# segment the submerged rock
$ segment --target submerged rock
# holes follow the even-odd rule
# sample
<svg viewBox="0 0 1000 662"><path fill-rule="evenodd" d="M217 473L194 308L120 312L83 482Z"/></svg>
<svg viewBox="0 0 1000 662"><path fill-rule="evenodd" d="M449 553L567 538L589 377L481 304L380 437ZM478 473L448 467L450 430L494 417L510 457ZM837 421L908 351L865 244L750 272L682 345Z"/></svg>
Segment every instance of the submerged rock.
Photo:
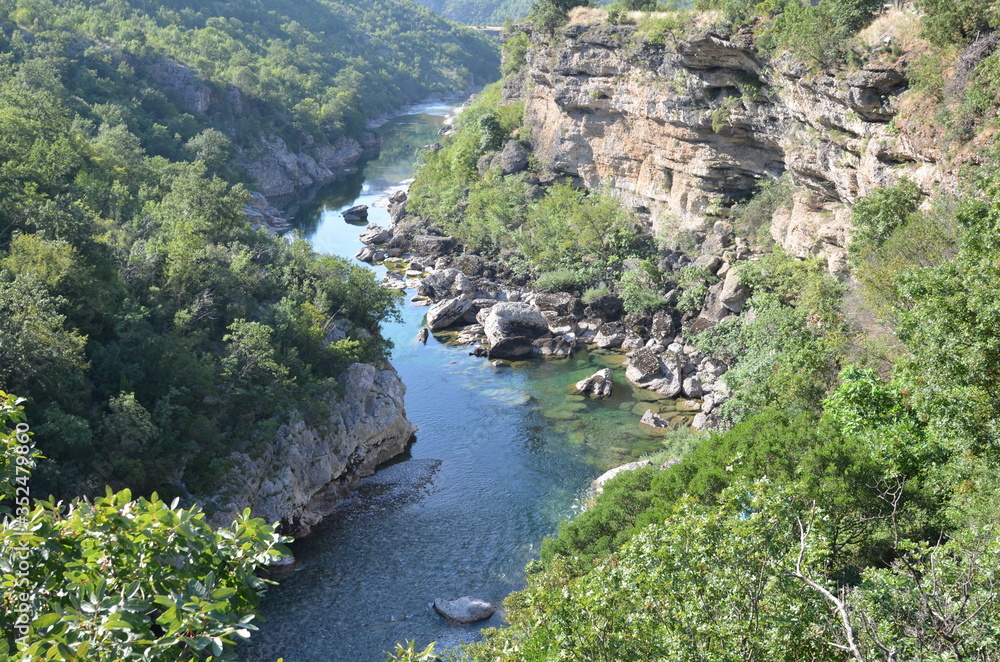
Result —
<svg viewBox="0 0 1000 662"><path fill-rule="evenodd" d="M575 342L563 336L556 336L558 337L536 339L532 344L531 352L538 355L545 356L563 357L570 356L575 348Z"/></svg>
<svg viewBox="0 0 1000 662"><path fill-rule="evenodd" d="M426 343L429 336L429 332L427 328L421 328L418 334L417 338L418 342L422 343Z"/></svg>
<svg viewBox="0 0 1000 662"><path fill-rule="evenodd" d="M664 428L669 427L669 422L654 412L650 409L647 409L640 420L640 424L646 425L655 428Z"/></svg>
<svg viewBox="0 0 1000 662"><path fill-rule="evenodd" d="M487 601L467 596L448 599L437 598L434 602L434 608L437 613L451 621L461 624L473 623L489 619L495 612L495 607Z"/></svg>

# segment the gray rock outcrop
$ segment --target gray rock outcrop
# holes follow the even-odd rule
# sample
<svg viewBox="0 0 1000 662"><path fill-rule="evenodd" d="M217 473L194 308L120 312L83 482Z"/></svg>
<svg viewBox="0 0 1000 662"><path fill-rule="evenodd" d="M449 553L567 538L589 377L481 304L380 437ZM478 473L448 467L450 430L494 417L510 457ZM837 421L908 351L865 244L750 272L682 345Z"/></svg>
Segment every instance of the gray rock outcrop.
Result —
<svg viewBox="0 0 1000 662"><path fill-rule="evenodd" d="M611 469L600 476L594 482L595 492L600 493L603 489L606 483L613 478L623 472L634 471L645 467L652 466L652 462L648 460L642 460L625 464Z"/></svg>
<svg viewBox="0 0 1000 662"><path fill-rule="evenodd" d="M929 192L940 184L952 188L954 166L943 156L918 112L912 120L898 113L909 85L904 62L873 49L857 71L814 71L788 55L765 64L750 44L705 33L670 47L644 48L635 27L571 24L552 36L526 26L531 42L521 75L504 79L504 103L525 103L524 122L540 166L558 176L568 176L588 187L609 189L627 206L649 209L655 232L703 232L713 210L747 196L762 182L786 172L803 189L791 205L781 206L771 224L772 238L786 250L797 257L826 256L831 269L842 267L850 228L848 204L905 176ZM704 240L715 249L727 246L733 239L724 227L712 228ZM717 266L710 257L705 266Z"/></svg>
<svg viewBox="0 0 1000 662"><path fill-rule="evenodd" d="M337 501L344 497L359 479L374 472L375 467L402 452L412 438L416 428L406 417L404 405L405 386L391 367L379 368L366 364L352 364L341 377L344 388L344 396L328 395L333 401L330 414L321 426L311 427L293 412L292 422L281 425L273 439L258 441L253 451L243 450L232 453L228 459L228 470L217 479L217 487L206 502L213 524L223 526L249 506L256 516L270 522L279 521L282 532L298 537L308 534L310 528L331 512Z"/></svg>
<svg viewBox="0 0 1000 662"><path fill-rule="evenodd" d="M364 231L359 236L359 240L365 244L381 244L386 242L392 238L392 230L388 228L384 228L374 223L368 225ZM346 221L348 212L344 212Z"/></svg>
<svg viewBox="0 0 1000 662"><path fill-rule="evenodd" d="M626 378L632 383L639 387L654 391L668 397L676 397L682 392L682 377L680 368L677 362L673 361L666 363L662 360L648 348L642 348L629 353L626 365Z"/></svg>
<svg viewBox="0 0 1000 662"><path fill-rule="evenodd" d="M483 325L486 336L490 344L489 358L519 358L530 354L535 340L548 333L548 325L544 317L538 309L526 303L514 302L501 302L492 307L484 317Z"/></svg>
<svg viewBox="0 0 1000 662"><path fill-rule="evenodd" d="M428 310L426 315L427 325L432 332L449 327L459 321L472 306L473 302L467 297L463 295L458 297L440 301L432 305Z"/></svg>

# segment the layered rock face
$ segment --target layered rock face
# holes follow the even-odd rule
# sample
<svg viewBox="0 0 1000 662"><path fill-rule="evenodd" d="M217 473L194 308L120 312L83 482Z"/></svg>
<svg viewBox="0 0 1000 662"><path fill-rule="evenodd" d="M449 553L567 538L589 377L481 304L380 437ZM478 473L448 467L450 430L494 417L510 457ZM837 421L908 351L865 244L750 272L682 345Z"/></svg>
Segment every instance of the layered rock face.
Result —
<svg viewBox="0 0 1000 662"><path fill-rule="evenodd" d="M352 364L342 377L346 393L333 406L330 416L323 426L309 427L300 419L281 426L273 440L254 453L236 452L229 457L229 470L220 479L217 493L207 501L214 522L223 526L248 507L258 516L270 522L280 521L284 533L298 537L308 534L311 527L332 511L337 501L346 495L360 478L373 473L376 466L401 453L412 438L416 428L405 416L404 401L405 387L394 370L365 364Z"/></svg>
<svg viewBox="0 0 1000 662"><path fill-rule="evenodd" d="M904 74L890 66L870 65L848 74L811 73L804 64L785 59L765 65L752 48L709 34L669 47L641 43L632 26L568 25L555 38L533 33L523 74L505 81L505 103L525 101L525 124L530 128L534 150L542 165L557 175L570 175L587 187L609 187L625 204L650 211L655 233L705 230L704 220L725 205L748 196L762 181L788 172L794 184L804 188L772 226L773 239L795 256L826 255L834 270L843 263L850 227L846 205L904 175L929 190L943 179L936 149L896 128L892 122L907 84Z"/></svg>

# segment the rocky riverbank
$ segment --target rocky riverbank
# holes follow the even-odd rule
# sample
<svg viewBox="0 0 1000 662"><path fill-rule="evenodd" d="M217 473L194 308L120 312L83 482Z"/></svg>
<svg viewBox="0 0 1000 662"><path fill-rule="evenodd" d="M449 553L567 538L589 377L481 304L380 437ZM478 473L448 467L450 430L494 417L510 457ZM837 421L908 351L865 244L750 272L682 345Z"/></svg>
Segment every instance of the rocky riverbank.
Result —
<svg viewBox="0 0 1000 662"><path fill-rule="evenodd" d="M333 511L337 502L348 494L360 478L372 474L377 466L403 452L417 429L406 417L404 405L405 386L390 365L352 364L342 377L344 395L329 394L334 403L322 424L309 425L294 411L289 422L280 426L272 440L257 445L254 453L246 450L232 453L228 459L228 470L220 478L214 495L206 501L214 522L221 526L249 507L257 517L280 522L283 533L297 537L306 536L314 524Z"/></svg>
<svg viewBox="0 0 1000 662"><path fill-rule="evenodd" d="M689 342L691 335L740 312L752 292L740 282L733 264L754 255L745 242L735 238L725 221L716 224L701 256L695 259L678 251L669 255L669 267L677 271L694 263L719 279L710 287L699 312L683 314L674 307L678 296L667 293L668 307L653 314L626 314L621 298L611 293L584 302L580 292L535 292L503 265L464 251L457 241L406 211L407 192L397 190L389 199L391 227L369 226L361 237L366 244L356 257L366 262L384 262L389 268L383 284L388 288L417 290L413 302L428 306L426 322L431 332L456 331L455 342L471 345L471 353L495 361L566 357L583 347L626 352L625 376L633 386L655 392L663 397L685 399L688 410L698 411L692 424L699 429L713 429L719 424L719 407L730 394L722 378L729 367L725 362L703 354ZM582 392L595 392L595 380L577 388ZM607 387L599 383L597 392Z"/></svg>

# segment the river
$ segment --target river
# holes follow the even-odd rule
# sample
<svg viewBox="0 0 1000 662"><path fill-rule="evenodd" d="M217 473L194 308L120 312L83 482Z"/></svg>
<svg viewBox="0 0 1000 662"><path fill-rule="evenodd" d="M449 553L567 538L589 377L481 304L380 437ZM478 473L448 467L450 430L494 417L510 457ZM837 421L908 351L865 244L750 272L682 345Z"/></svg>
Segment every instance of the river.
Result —
<svg viewBox="0 0 1000 662"><path fill-rule="evenodd" d="M424 346L416 341L426 308L405 304L402 323L386 323L383 333L395 343L391 360L407 387L407 415L419 428L409 453L361 484L340 509L293 546L298 568L270 589L262 605L260 631L240 652L245 660L300 662L381 662L398 641L415 640L420 647L437 640L440 648L475 638L481 627L501 625L501 614L474 626L452 626L434 613L430 605L435 598L470 594L498 604L510 592L524 586L524 564L537 557L540 541L580 508L590 482L605 469L662 447L658 433L640 428L638 418L647 406L668 410L673 404L641 402L624 380L621 354L581 351L569 360L537 360L495 370L486 360L470 356L466 347L448 345L432 336ZM453 105L426 105L379 128L383 151L358 171L320 189L313 200L299 209L295 223L319 252L353 257L362 227L346 224L339 212L356 204L374 205L390 189L411 177L420 147L434 141ZM605 366L615 369L615 394L605 401L591 401L572 393L571 384ZM368 221L386 225L390 222L385 208L372 207Z"/></svg>

